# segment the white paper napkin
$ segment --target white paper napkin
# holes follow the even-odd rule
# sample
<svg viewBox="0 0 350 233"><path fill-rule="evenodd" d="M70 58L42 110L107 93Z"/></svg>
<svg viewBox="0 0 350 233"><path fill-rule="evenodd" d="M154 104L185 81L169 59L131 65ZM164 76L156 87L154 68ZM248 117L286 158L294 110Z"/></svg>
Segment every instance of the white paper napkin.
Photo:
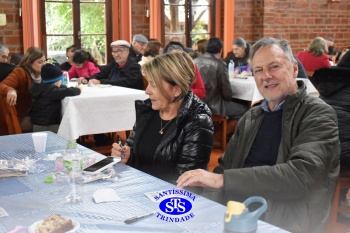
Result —
<svg viewBox="0 0 350 233"><path fill-rule="evenodd" d="M114 189L108 188L103 188L95 191L92 196L95 202L98 203L105 202L109 202L120 201L121 199L116 193Z"/></svg>
<svg viewBox="0 0 350 233"><path fill-rule="evenodd" d="M53 161L54 161L58 158L56 157L59 157L63 155L60 153L55 153L51 154L48 154L46 160Z"/></svg>

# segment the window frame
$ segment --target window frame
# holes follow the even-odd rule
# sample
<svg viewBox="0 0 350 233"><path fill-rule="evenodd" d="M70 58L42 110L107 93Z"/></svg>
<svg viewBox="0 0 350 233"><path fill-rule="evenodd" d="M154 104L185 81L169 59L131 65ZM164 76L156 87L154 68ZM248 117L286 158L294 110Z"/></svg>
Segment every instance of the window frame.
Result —
<svg viewBox="0 0 350 233"><path fill-rule="evenodd" d="M192 26L191 24L193 16L192 14L189 14L189 12L192 12L192 0L185 0L185 13L188 17L185 18L185 23L186 27L185 32L185 41L184 46L189 47L193 46L192 45L191 34ZM217 30L215 22L216 12L216 0L208 0L209 4L209 6L208 4L210 10L209 15L208 25L210 25L209 38L215 36L216 34L216 30ZM162 14L161 15L161 27L162 29L161 34L161 38L165 43L165 34L166 36L165 29L165 5L166 7L164 0L162 0L161 3Z"/></svg>
<svg viewBox="0 0 350 233"><path fill-rule="evenodd" d="M80 4L89 3L93 4L95 2L80 2L80 0L64 0L62 1L46 1L49 2L55 2L62 3L66 2L68 3L72 3L73 17L73 42L76 46L81 47L80 21ZM106 22L105 26L106 30L105 32L106 40L106 63L107 65L112 58L110 45L112 41L112 36L113 32L112 27L112 0L105 0L104 5L105 3L105 16ZM41 39L41 43L40 47L47 55L47 42L46 23L45 8L45 4L46 0L39 0L39 8L41 24L41 29L42 35ZM101 2L97 4L102 4Z"/></svg>

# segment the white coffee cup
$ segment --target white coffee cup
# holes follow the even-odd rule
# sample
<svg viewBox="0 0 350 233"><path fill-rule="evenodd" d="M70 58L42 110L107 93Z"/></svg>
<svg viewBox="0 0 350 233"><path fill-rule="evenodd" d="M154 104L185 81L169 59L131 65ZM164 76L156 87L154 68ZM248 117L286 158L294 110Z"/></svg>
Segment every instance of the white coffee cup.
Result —
<svg viewBox="0 0 350 233"><path fill-rule="evenodd" d="M36 152L45 152L46 146L47 137L47 133L41 132L37 132L39 133L33 133L32 135L34 146Z"/></svg>

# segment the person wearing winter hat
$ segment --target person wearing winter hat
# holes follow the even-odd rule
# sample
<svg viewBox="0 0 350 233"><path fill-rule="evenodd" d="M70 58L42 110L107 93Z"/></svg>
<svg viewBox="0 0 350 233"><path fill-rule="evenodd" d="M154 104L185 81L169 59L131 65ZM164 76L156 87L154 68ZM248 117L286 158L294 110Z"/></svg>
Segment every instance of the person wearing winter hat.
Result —
<svg viewBox="0 0 350 233"><path fill-rule="evenodd" d="M143 55L145 51L146 47L148 43L148 39L143 35L141 34L137 34L135 35L134 36L130 47L130 51L129 56L130 56L136 59L136 63L137 62L141 61Z"/></svg>
<svg viewBox="0 0 350 233"><path fill-rule="evenodd" d="M68 96L74 96L78 95L82 92L79 88L73 87L68 88L62 84L63 74L61 70L56 66L48 63L42 66L41 73L42 83L33 83L33 84L30 90L31 95L34 100L30 114L31 120L33 124L33 132L44 131L49 131L57 133L61 119L61 100Z"/></svg>

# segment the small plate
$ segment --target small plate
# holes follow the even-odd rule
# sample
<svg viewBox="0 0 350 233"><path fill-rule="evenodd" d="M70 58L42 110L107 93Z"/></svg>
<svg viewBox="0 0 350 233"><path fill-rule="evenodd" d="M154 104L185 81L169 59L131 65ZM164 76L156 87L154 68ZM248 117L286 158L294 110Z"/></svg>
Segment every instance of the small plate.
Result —
<svg viewBox="0 0 350 233"><path fill-rule="evenodd" d="M77 221L73 219L71 219L72 221L72 223L74 227L73 229L67 232L67 233L71 233L77 231L79 229L80 225L81 224ZM37 224L43 222L43 220L39 220L41 221L38 221L34 223L30 226L28 228L28 232L31 233L35 233L35 231Z"/></svg>

